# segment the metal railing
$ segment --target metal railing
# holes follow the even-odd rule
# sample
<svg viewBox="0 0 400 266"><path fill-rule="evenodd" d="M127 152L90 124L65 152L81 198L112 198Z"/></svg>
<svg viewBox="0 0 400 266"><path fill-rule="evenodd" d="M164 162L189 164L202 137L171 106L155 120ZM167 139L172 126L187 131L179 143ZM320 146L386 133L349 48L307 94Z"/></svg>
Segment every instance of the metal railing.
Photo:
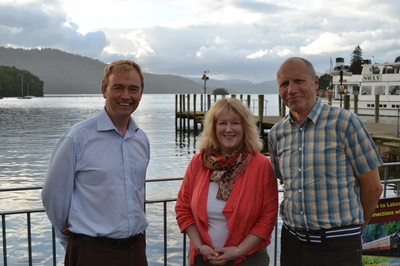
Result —
<svg viewBox="0 0 400 266"><path fill-rule="evenodd" d="M397 115L397 128L396 137L400 137L400 106L398 106Z"/></svg>
<svg viewBox="0 0 400 266"><path fill-rule="evenodd" d="M6 216L15 215L26 214L27 225L26 225L28 237L27 241L28 261L29 265L33 265L32 246L31 215L34 213L44 213L44 208L36 209L10 211L6 211L0 212L2 219L3 265L8 266L7 253L7 243L6 220ZM394 190L397 196L400 196L400 178L392 178L389 173L391 167L400 167L400 162L394 162L392 163L385 163L379 168L383 168L383 178L381 177L384 190L382 197L387 198L387 190L388 184L394 184ZM151 200L145 200L146 207L149 204L163 203L163 238L164 265L167 265L168 259L167 230L168 219L167 218L167 203L176 201L176 198L165 198L167 199ZM57 266L57 261L56 238L54 228L52 228L52 237L51 241L52 245L52 256L53 266ZM273 260L275 266L277 265L278 241L278 227L276 223L274 234L274 256ZM39 190L43 187L25 187L21 188L14 188L0 189L0 192L12 192L28 190ZM183 244L182 255L183 265L186 266L187 254L187 242L186 235L183 233ZM146 180L146 183L160 182L177 181L183 180L183 178L172 178L168 179L160 179ZM279 190L279 193L283 193L283 190Z"/></svg>

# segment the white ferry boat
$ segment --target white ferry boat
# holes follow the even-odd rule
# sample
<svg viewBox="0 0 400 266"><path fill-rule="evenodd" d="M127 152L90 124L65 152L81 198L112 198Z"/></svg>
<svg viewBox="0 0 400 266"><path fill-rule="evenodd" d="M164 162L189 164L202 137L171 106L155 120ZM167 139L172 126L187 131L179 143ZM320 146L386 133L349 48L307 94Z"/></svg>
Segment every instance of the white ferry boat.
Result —
<svg viewBox="0 0 400 266"><path fill-rule="evenodd" d="M379 95L379 113L380 117L388 117L397 118L400 106L400 62L388 63L373 63L369 60L364 60L361 74L352 74L349 70L349 66L344 65L344 58L336 58L336 65L331 73L332 77L333 90L332 93L333 95L332 106L341 106L343 99L343 95L347 94L350 95L350 110L354 112L354 95L358 95L358 114L365 116L375 116L375 95ZM342 82L341 80L341 70L342 72ZM328 101L327 97L324 102Z"/></svg>

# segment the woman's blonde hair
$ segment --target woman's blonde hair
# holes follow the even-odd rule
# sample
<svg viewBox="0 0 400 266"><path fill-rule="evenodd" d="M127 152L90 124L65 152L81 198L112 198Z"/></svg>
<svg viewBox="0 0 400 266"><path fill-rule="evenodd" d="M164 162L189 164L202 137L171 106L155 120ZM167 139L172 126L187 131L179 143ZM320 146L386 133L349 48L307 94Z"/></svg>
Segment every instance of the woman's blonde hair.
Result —
<svg viewBox="0 0 400 266"><path fill-rule="evenodd" d="M220 147L216 132L216 122L220 113L225 110L229 110L231 114L239 118L243 129L243 143L248 151L253 154L261 151L263 144L262 140L260 138L254 117L249 108L236 98L231 98L229 99L221 99L215 102L205 116L203 124L204 124L204 129L200 136L199 150L208 152L215 151L219 151Z"/></svg>

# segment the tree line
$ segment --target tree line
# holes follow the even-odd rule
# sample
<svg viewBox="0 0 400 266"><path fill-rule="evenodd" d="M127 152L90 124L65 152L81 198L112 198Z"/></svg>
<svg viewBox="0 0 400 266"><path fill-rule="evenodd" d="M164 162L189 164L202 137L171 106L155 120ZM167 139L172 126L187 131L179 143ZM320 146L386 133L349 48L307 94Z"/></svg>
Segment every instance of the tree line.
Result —
<svg viewBox="0 0 400 266"><path fill-rule="evenodd" d="M24 96L28 95L28 90L30 96L43 97L43 92L44 82L36 76L32 74L28 71L6 66L0 66L0 97L16 97L24 95Z"/></svg>

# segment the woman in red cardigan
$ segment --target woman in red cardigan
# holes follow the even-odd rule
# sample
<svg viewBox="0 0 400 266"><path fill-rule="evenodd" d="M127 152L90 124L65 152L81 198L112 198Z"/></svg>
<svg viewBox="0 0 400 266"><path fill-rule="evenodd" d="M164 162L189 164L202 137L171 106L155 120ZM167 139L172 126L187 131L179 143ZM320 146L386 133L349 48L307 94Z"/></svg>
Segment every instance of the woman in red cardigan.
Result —
<svg viewBox="0 0 400 266"><path fill-rule="evenodd" d="M271 234L276 223L278 207L278 193L277 182L273 174L270 160L260 153L262 143L251 111L236 98L217 100L206 114L204 122L204 130L200 137L199 153L193 157L186 171L182 185L179 192L175 209L177 221L182 233L186 233L190 240L190 247L189 264L194 265L234 265L247 266L269 265L269 258L266 248L271 242Z"/></svg>

